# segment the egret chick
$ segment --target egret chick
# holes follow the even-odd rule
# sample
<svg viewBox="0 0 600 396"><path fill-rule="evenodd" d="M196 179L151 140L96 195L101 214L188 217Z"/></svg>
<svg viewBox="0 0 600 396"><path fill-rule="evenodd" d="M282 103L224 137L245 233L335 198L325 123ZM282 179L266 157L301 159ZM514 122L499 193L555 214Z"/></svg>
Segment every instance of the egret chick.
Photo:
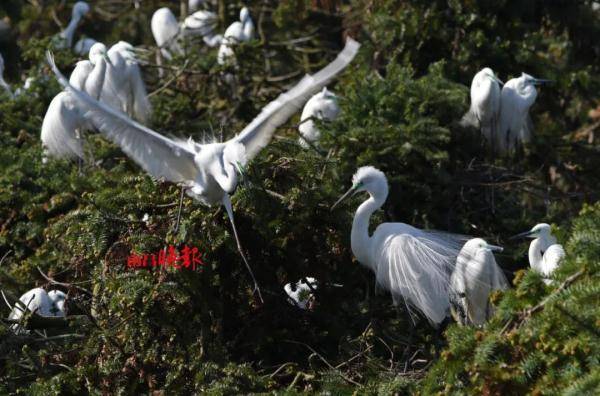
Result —
<svg viewBox="0 0 600 396"><path fill-rule="evenodd" d="M305 277L294 283L289 283L284 286L284 290L293 304L303 310L312 309L315 303L315 297L313 291L317 289L318 283L315 278L309 277Z"/></svg>
<svg viewBox="0 0 600 396"><path fill-rule="evenodd" d="M563 246L557 243L556 238L552 235L550 225L543 223L539 223L530 230L514 236L513 238L519 238L523 237L534 238L529 247L528 253L529 261L531 268L540 273L544 278L544 282L548 285L552 283L549 278L565 257L565 252Z"/></svg>
<svg viewBox="0 0 600 396"><path fill-rule="evenodd" d="M489 300L489 296L493 291L506 289L508 284L500 268L496 263L493 251L502 252L501 247L488 244L484 239L474 238L465 243L458 256L455 268L451 276L450 297L452 315L459 324L466 325L471 324L481 326L491 317L493 312Z"/></svg>
<svg viewBox="0 0 600 396"><path fill-rule="evenodd" d="M434 325L441 323L447 315L449 307L449 290L450 276L465 237L432 231L421 230L403 223L383 223L376 228L373 234L369 236L369 220L372 214L384 204L388 195L388 186L386 177L381 171L371 166L365 166L358 169L352 180L352 187L333 205L332 209L349 196L366 191L370 197L358 207L352 224L351 237L351 248L354 255L360 263L375 272L377 285L391 292L395 305L402 299L410 310L411 306L418 310Z"/></svg>

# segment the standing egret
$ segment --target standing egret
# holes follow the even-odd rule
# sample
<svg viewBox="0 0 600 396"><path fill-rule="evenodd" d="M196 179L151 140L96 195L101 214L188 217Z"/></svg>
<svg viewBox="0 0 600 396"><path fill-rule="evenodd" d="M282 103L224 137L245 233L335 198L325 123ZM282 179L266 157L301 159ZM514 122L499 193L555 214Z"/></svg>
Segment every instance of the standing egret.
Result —
<svg viewBox="0 0 600 396"><path fill-rule="evenodd" d="M124 112L130 116L143 123L147 123L151 110L151 106L147 96L145 84L142 78L141 71L134 53L134 47L130 44L124 41L120 41L109 49L108 56L110 60L110 64L107 68L104 84L100 100L105 103L114 108Z"/></svg>
<svg viewBox="0 0 600 396"><path fill-rule="evenodd" d="M565 256L565 252L562 245L558 244L556 239L551 233L551 226L545 223L540 223L535 226L529 231L516 235L513 238L527 237L534 238L530 245L528 252L530 267L543 275L545 284L551 284L551 280L547 279L554 271L558 267Z"/></svg>
<svg viewBox="0 0 600 396"><path fill-rule="evenodd" d="M318 283L315 278L309 277L305 277L294 283L289 283L284 286L284 290L293 304L303 310L312 309L315 302L315 297L313 292L317 289Z"/></svg>
<svg viewBox="0 0 600 396"><path fill-rule="evenodd" d="M499 123L499 151L503 154L514 152L517 148L530 141L533 129L533 124L528 111L535 101L537 96L537 90L534 86L549 82L549 80L537 79L527 74L522 73L521 77L512 79L506 82L501 92L501 99Z"/></svg>
<svg viewBox="0 0 600 396"><path fill-rule="evenodd" d="M67 27L59 34L59 38L64 42L64 48L71 48L73 44L74 35L78 25L81 20L84 16L90 12L90 7L88 3L84 1L79 1L73 6L71 19Z"/></svg>
<svg viewBox="0 0 600 396"><path fill-rule="evenodd" d="M449 280L464 239L460 236L431 231L421 230L403 223L383 223L376 228L372 236L369 235L369 220L371 215L385 203L388 193L387 180L383 172L371 166L365 166L358 169L353 178L353 186L332 206L332 210L346 198L359 192L367 192L370 197L358 207L353 221L351 233L351 244L352 252L359 262L375 272L378 286L390 291L396 305L401 297L408 307L413 306L423 313L433 325L439 325L447 315L449 307Z"/></svg>
<svg viewBox="0 0 600 396"><path fill-rule="evenodd" d="M157 45L158 46L163 57L168 60L172 59L172 53L179 55L183 55L183 49L178 40L179 39L180 27L178 22L175 16L169 8L163 7L154 12L151 21L151 29Z"/></svg>
<svg viewBox="0 0 600 396"><path fill-rule="evenodd" d="M0 53L0 85L8 94L11 98L13 95L9 85L6 82L3 77L5 65L4 67L4 59Z"/></svg>
<svg viewBox="0 0 600 396"><path fill-rule="evenodd" d="M237 135L228 141L199 144L190 138L186 141L166 137L130 119L125 115L95 100L88 95L74 88L63 76L54 63L52 56L48 53L48 61L62 86L75 98L77 105L101 132L109 139L120 146L124 152L153 177L184 185L187 195L209 206L220 204L224 206L230 219L239 252L253 279L255 290L262 301L260 290L244 254L236 230L230 196L236 189L238 182L238 172L243 173L243 167L259 153L269 143L276 129L288 120L302 105L311 96L325 86L350 63L358 51L360 44L349 38L344 49L334 61L313 76L307 75L290 90L282 94L263 109L260 114Z"/></svg>
<svg viewBox="0 0 600 396"><path fill-rule="evenodd" d="M52 99L44 118L41 130L41 138L44 149L44 162L49 156L57 158L84 158L83 147L83 131L91 128L89 124L75 105L72 97L68 92L62 91ZM78 62L70 77L70 82L72 86L85 91L94 98L99 98L102 91L107 64L110 60L107 55L106 48L103 43L96 43L90 51L89 60Z"/></svg>
<svg viewBox="0 0 600 396"><path fill-rule="evenodd" d="M489 302L489 294L496 290L503 290L507 288L508 283L496 261L492 251L503 251L501 247L488 244L484 239L474 238L465 243L458 256L455 268L451 277L450 294L451 312L456 321L463 325L471 324L482 325L492 316L492 308Z"/></svg>
<svg viewBox="0 0 600 396"><path fill-rule="evenodd" d="M463 117L461 124L480 128L482 134L487 144L492 148L492 153L497 143L497 134L501 97L500 84L503 84L495 75L492 69L486 67L477 73L473 78L470 90L471 103L469 111Z"/></svg>
<svg viewBox="0 0 600 396"><path fill-rule="evenodd" d="M298 128L301 135L299 142L303 147L307 148L309 143L317 143L320 138L321 133L315 124L313 119L332 121L340 114L340 108L337 101L337 96L325 87L322 91L316 94L308 100L302 112L300 124Z"/></svg>
<svg viewBox="0 0 600 396"><path fill-rule="evenodd" d="M25 309L44 317L65 317L65 306L66 295L64 292L57 290L52 290L48 292L41 288L34 288L21 296L19 300L22 304L16 303L9 316L8 319L13 320L20 320L25 313ZM19 324L13 324L12 329L19 332Z"/></svg>
<svg viewBox="0 0 600 396"><path fill-rule="evenodd" d="M227 28L223 36L223 39L220 46L217 59L219 64L223 65L228 62L228 60L234 56L233 46L238 43L249 41L254 38L254 33L255 27L249 11L247 7L243 7L240 11L240 20L233 23Z"/></svg>

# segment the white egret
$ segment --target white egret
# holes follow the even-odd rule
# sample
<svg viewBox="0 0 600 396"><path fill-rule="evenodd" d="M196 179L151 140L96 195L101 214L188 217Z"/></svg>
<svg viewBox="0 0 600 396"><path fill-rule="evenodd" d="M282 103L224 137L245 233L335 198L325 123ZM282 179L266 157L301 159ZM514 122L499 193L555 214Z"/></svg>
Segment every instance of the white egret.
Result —
<svg viewBox="0 0 600 396"><path fill-rule="evenodd" d="M524 73L518 78L514 78L506 82L501 92L501 99L499 123L499 151L503 154L514 152L517 148L530 141L533 129L533 124L528 111L535 101L537 96L537 91L535 86L550 82L549 80L538 79Z"/></svg>
<svg viewBox="0 0 600 396"><path fill-rule="evenodd" d="M151 29L156 43L159 48L161 53L164 58L170 60L172 57L172 53L179 55L183 54L183 49L178 40L179 39L180 27L178 22L175 16L169 8L163 7L154 12L151 21Z"/></svg>
<svg viewBox="0 0 600 396"><path fill-rule="evenodd" d="M21 296L19 300L22 304L16 303L14 307L9 315L8 319L13 320L20 320L25 313L25 309L41 316L48 317L65 317L65 306L66 294L59 290L52 290L48 292L41 288L34 288ZM12 324L12 330L19 331L19 324Z"/></svg>
<svg viewBox="0 0 600 396"><path fill-rule="evenodd" d="M135 49L131 44L123 41L119 41L108 50L108 56L110 60L110 65L108 65L101 96L101 101L125 113L143 123L147 122L151 112L151 106L147 94L145 84L142 78L141 71L134 53Z"/></svg>
<svg viewBox="0 0 600 396"><path fill-rule="evenodd" d="M492 308L489 302L489 296L493 291L506 289L508 284L502 271L496 262L493 251L503 251L501 247L488 244L484 239L474 238L465 243L458 256L455 268L451 277L450 294L451 312L456 321L463 325L471 324L482 325L492 316Z"/></svg>
<svg viewBox="0 0 600 396"><path fill-rule="evenodd" d="M307 148L309 143L317 143L320 138L321 133L315 124L313 119L332 121L340 114L340 108L337 100L337 96L325 87L322 91L316 94L308 100L301 115L301 121L298 128L301 135L299 142L303 147Z"/></svg>
<svg viewBox="0 0 600 396"><path fill-rule="evenodd" d="M44 149L44 162L48 157L63 158L84 158L83 147L83 132L92 128L84 117L82 112L77 109L72 97L68 92L62 91L52 99L44 118L41 130L41 138ZM70 82L72 86L85 91L94 98L99 98L102 91L107 64L110 60L107 55L106 48L103 43L96 43L90 51L89 60L78 62L70 77Z"/></svg>
<svg viewBox="0 0 600 396"><path fill-rule="evenodd" d="M351 233L351 244L352 252L359 262L375 272L378 286L390 291L396 305L402 298L409 309L413 306L423 313L433 325L439 325L447 315L449 307L449 286L450 276L465 237L440 232L421 230L403 223L383 223L376 228L372 236L369 235L369 220L371 215L385 203L388 193L387 180L383 172L371 166L365 166L358 169L353 178L353 185L332 207L332 209L346 198L359 192L367 192L370 197L358 207L354 218Z"/></svg>
<svg viewBox="0 0 600 396"><path fill-rule="evenodd" d="M188 0L188 12L191 13L196 11L205 4L206 1L204 0Z"/></svg>
<svg viewBox="0 0 600 396"><path fill-rule="evenodd" d="M500 84L504 84L495 75L491 68L486 67L477 73L473 78L470 90L471 103L469 111L463 117L461 124L480 128L482 134L487 144L491 147L493 152L498 140L497 132L500 112L500 105L501 97Z"/></svg>
<svg viewBox="0 0 600 396"><path fill-rule="evenodd" d="M530 245L528 252L530 267L543 275L545 284L549 284L553 283L548 279L564 258L565 252L562 245L558 244L556 238L552 235L550 225L544 223L540 223L535 226L529 231L516 235L513 238L525 237L534 238Z"/></svg>
<svg viewBox="0 0 600 396"><path fill-rule="evenodd" d="M4 59L0 53L0 87L2 87L8 94L11 98L13 95L9 85L6 82L3 77L5 65L4 67Z"/></svg>
<svg viewBox="0 0 600 396"><path fill-rule="evenodd" d="M73 44L74 35L77 28L80 22L84 16L90 12L90 7L88 3L84 1L79 1L73 6L71 19L67 27L59 34L59 38L64 42L64 48L71 48Z"/></svg>
<svg viewBox="0 0 600 396"><path fill-rule="evenodd" d="M73 49L76 54L83 55L88 54L91 48L97 41L91 38L85 37L83 37L79 40L78 40Z"/></svg>
<svg viewBox="0 0 600 396"><path fill-rule="evenodd" d="M217 60L219 64L223 65L229 61L234 55L233 46L238 43L245 42L253 39L255 29L254 24L247 7L243 7L240 11L240 20L233 23L226 29L219 49Z"/></svg>
<svg viewBox="0 0 600 396"><path fill-rule="evenodd" d="M311 277L305 277L294 283L289 283L284 286L284 290L293 304L302 310L311 309L315 302L315 297L313 292L317 289L318 283L316 279Z"/></svg>
<svg viewBox="0 0 600 396"><path fill-rule="evenodd" d="M36 79L33 77L27 77L24 83L22 88L20 87L15 90L14 96L19 96L24 94L28 91L29 91Z"/></svg>
<svg viewBox="0 0 600 396"><path fill-rule="evenodd" d="M187 17L185 19L182 25L183 36L203 36L214 37L214 29L218 21L218 16L213 12L205 10L201 10L195 12Z"/></svg>
<svg viewBox="0 0 600 396"><path fill-rule="evenodd" d="M230 219L238 249L253 279L255 289L261 299L260 290L242 250L235 226L230 196L235 191L238 181L238 172L267 145L278 127L287 121L302 105L312 95L326 85L349 64L356 54L360 46L355 40L348 39L345 48L334 61L313 76L307 75L295 86L267 105L256 118L237 135L228 141L199 144L190 139L186 141L166 137L130 119L125 115L95 100L88 95L74 88L63 76L54 63L52 56L48 53L48 60L61 85L76 99L77 105L101 132L106 137L120 146L124 152L153 177L183 184L188 195L206 205L223 204Z"/></svg>

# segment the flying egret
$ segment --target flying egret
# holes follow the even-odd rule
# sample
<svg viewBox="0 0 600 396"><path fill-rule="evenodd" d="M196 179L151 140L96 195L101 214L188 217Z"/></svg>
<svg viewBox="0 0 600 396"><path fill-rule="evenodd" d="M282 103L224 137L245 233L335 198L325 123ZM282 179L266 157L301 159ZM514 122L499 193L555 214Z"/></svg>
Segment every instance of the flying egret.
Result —
<svg viewBox="0 0 600 396"><path fill-rule="evenodd" d="M504 84L495 75L491 68L486 67L477 73L473 78L470 90L471 104L469 111L463 117L461 124L480 128L482 134L487 144L491 147L493 153L498 139L497 133L500 110L501 95L500 84Z"/></svg>
<svg viewBox="0 0 600 396"><path fill-rule="evenodd" d="M77 109L71 94L63 90L52 99L44 118L41 130L41 138L44 149L44 163L48 157L63 158L84 158L83 147L83 131L91 129L89 122L83 117L83 113ZM110 61L107 55L106 47L101 43L96 43L90 51L88 60L78 62L70 77L70 84L78 89L83 90L96 99L100 97L107 65Z"/></svg>
<svg viewBox="0 0 600 396"><path fill-rule="evenodd" d="M4 59L0 53L0 85L8 94L11 98L13 95L9 85L6 82L3 77L5 65L4 67Z"/></svg>
<svg viewBox="0 0 600 396"><path fill-rule="evenodd" d="M90 7L88 3L84 1L79 1L73 6L71 19L67 27L59 34L59 38L64 42L64 48L71 48L73 44L74 35L78 25L83 17L90 12Z"/></svg>
<svg viewBox="0 0 600 396"><path fill-rule="evenodd" d="M533 129L533 124L528 111L535 101L537 96L537 91L535 86L550 82L549 80L539 79L533 77L527 74L523 73L519 78L514 78L506 82L503 87L501 93L501 99L499 123L499 149L500 153L505 154L513 152L520 146L530 141Z"/></svg>
<svg viewBox="0 0 600 396"><path fill-rule="evenodd" d="M247 7L243 7L240 11L240 20L232 23L225 31L219 50L217 60L219 64L223 65L229 61L234 55L233 46L238 43L245 42L253 39L255 27L249 11Z"/></svg>
<svg viewBox="0 0 600 396"><path fill-rule="evenodd" d="M496 290L503 290L507 288L508 284L504 275L496 262L493 251L502 252L502 247L491 245L481 238L474 238L465 243L458 256L455 268L451 276L450 293L451 312L456 321L463 325L471 324L482 325L490 318L493 312L489 300L490 293Z"/></svg>
<svg viewBox="0 0 600 396"><path fill-rule="evenodd" d="M188 195L206 205L223 204L230 219L239 252L252 277L255 289L261 299L260 290L241 247L235 226L230 196L236 189L238 182L238 170L241 174L245 165L251 160L269 143L276 129L288 120L302 105L311 96L325 86L350 63L358 51L360 44L349 38L343 50L334 61L313 76L307 75L290 90L282 94L263 109L260 114L237 135L228 141L199 144L190 138L186 141L166 137L132 120L125 115L94 99L73 87L60 72L54 63L52 56L48 52L48 61L62 86L75 98L77 105L101 132L109 139L120 146L122 150L147 172L155 178L183 184Z"/></svg>
<svg viewBox="0 0 600 396"><path fill-rule="evenodd" d="M284 290L293 304L303 310L310 309L314 306L315 298L313 291L317 289L318 283L316 279L311 277L305 277L294 283L289 283L284 286Z"/></svg>
<svg viewBox="0 0 600 396"><path fill-rule="evenodd" d="M511 238L518 238L525 237L534 238L529 247L528 255L531 268L543 275L545 284L551 284L551 279L547 279L561 263L565 256L565 252L562 245L558 244L556 239L551 233L551 226L545 223L540 223L535 226L529 231L516 235Z"/></svg>
<svg viewBox="0 0 600 396"><path fill-rule="evenodd" d="M98 42L97 41L91 38L86 37L82 37L81 39L77 41L73 48L74 52L80 55L84 55L89 53L89 51L94 44Z"/></svg>
<svg viewBox="0 0 600 396"><path fill-rule="evenodd" d="M298 142L305 148L309 148L307 143L317 143L320 138L321 133L315 124L313 119L332 121L340 114L340 108L338 104L336 95L325 87L322 91L316 94L308 100L302 112L300 124L298 128L301 135Z"/></svg>
<svg viewBox="0 0 600 396"><path fill-rule="evenodd" d="M447 315L449 307L449 279L465 237L440 232L421 230L403 223L384 223L378 226L372 236L369 236L369 220L371 215L385 203L388 193L387 180L383 172L371 166L363 166L354 174L352 187L333 205L332 209L346 198L359 192L367 192L370 197L358 207L353 221L351 233L351 244L352 252L359 262L375 272L377 285L391 292L395 305L401 297L409 309L413 306L423 313L433 325L439 325Z"/></svg>
<svg viewBox="0 0 600 396"><path fill-rule="evenodd" d="M151 106L147 96L145 84L142 78L141 71L134 53L135 49L131 44L123 41L119 41L108 50L108 56L110 60L110 64L107 68L104 83L100 100L116 109L124 112L130 116L143 123L147 123L149 117L151 112Z"/></svg>
<svg viewBox="0 0 600 396"><path fill-rule="evenodd" d="M44 317L65 317L65 306L66 295L64 292L57 290L52 290L48 292L41 288L34 288L21 296L19 300L22 304L16 303L9 316L8 319L13 320L20 320L25 313L25 309ZM14 331L19 331L19 324L14 324L11 326Z"/></svg>

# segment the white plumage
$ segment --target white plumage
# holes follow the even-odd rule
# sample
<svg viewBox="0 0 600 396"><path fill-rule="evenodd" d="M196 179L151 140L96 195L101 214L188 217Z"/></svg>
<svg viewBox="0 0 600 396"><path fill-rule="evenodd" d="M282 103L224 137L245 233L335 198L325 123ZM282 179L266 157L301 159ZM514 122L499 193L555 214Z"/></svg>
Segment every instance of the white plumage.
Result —
<svg viewBox="0 0 600 396"><path fill-rule="evenodd" d="M288 120L302 105L311 96L327 84L348 65L355 56L360 46L356 41L349 38L344 49L333 62L313 76L306 76L290 90L282 94L264 108L258 116L237 135L227 142L200 144L194 142L191 138L187 141L168 138L132 120L125 115L95 100L88 95L74 88L59 71L49 54L49 61L61 85L73 96L78 106L100 131L109 139L120 146L123 151L147 172L156 178L185 185L188 195L207 205L223 204L228 212L239 248L239 241L235 227L229 194L233 193L238 183L237 171L244 167L247 161L252 160L270 141L277 128Z"/></svg>
<svg viewBox="0 0 600 396"><path fill-rule="evenodd" d="M303 310L309 309L314 302L315 297L313 291L317 289L318 283L315 278L309 277L305 277L294 283L289 283L284 286L284 290L293 304Z"/></svg>
<svg viewBox="0 0 600 396"><path fill-rule="evenodd" d="M544 281L547 285L553 283L549 278L565 257L565 252L562 245L558 244L556 239L551 233L551 226L545 223L539 223L530 230L514 237L525 237L534 238L530 245L528 252L529 261L531 268L540 273L545 278Z"/></svg>
<svg viewBox="0 0 600 396"><path fill-rule="evenodd" d="M91 48L97 41L91 38L84 37L79 40L78 40L73 49L76 54L83 55L88 54Z"/></svg>
<svg viewBox="0 0 600 396"><path fill-rule="evenodd" d="M180 27L178 22L175 16L169 8L164 7L157 10L153 15L151 21L151 29L157 45L160 49L161 53L165 59L172 59L172 54L183 55L183 49L178 40L179 39Z"/></svg>
<svg viewBox="0 0 600 396"><path fill-rule="evenodd" d="M217 59L219 64L223 65L229 62L235 62L233 47L238 43L245 42L253 39L255 27L247 7L243 7L240 11L240 20L233 23L227 28L223 36L223 39L220 46Z"/></svg>
<svg viewBox="0 0 600 396"><path fill-rule="evenodd" d="M71 20L68 25L59 35L59 38L63 41L59 46L63 48L71 48L73 44L74 35L78 25L81 20L84 16L90 12L90 7L88 3L84 1L79 1L73 5Z"/></svg>
<svg viewBox="0 0 600 396"><path fill-rule="evenodd" d="M361 191L367 192L370 197L359 206L354 217L351 234L351 248L358 261L375 272L377 285L391 292L395 305L402 299L409 307L414 307L424 314L432 324L437 325L447 316L449 307L449 288L450 276L465 237L431 231L421 230L403 223L383 223L376 228L374 234L369 236L369 220L371 215L385 203L388 193L388 186L386 176L373 166L360 167L353 177L353 186L334 204L333 208L347 197Z"/></svg>
<svg viewBox="0 0 600 396"><path fill-rule="evenodd" d="M13 95L10 87L6 81L5 81L3 76L5 67L4 60L4 59L0 53L0 87L2 87L7 93L11 98Z"/></svg>
<svg viewBox="0 0 600 396"><path fill-rule="evenodd" d="M64 306L66 298L66 294L64 292L57 290L52 290L48 292L41 288L34 288L21 296L19 301L24 305L16 304L9 315L8 319L15 320L20 320L25 313L24 307L28 310L41 316L50 317L65 317L65 311ZM12 324L12 329L16 331L20 331L18 324Z"/></svg>
<svg viewBox="0 0 600 396"><path fill-rule="evenodd" d="M496 261L492 251L502 251L501 247L490 245L481 238L474 238L465 243L458 256L455 268L451 277L450 295L451 309L454 318L461 324L465 325L469 324L482 325L490 318L493 312L489 300L489 294L496 290L503 290L508 287L508 283Z"/></svg>
<svg viewBox="0 0 600 396"><path fill-rule="evenodd" d="M330 91L325 87L322 91L316 94L308 100L302 112L300 124L298 128L302 138L299 138L299 142L304 148L308 147L307 141L311 143L317 143L321 137L321 133L315 124L313 119L332 121L340 114L340 108L338 104L336 95Z"/></svg>

